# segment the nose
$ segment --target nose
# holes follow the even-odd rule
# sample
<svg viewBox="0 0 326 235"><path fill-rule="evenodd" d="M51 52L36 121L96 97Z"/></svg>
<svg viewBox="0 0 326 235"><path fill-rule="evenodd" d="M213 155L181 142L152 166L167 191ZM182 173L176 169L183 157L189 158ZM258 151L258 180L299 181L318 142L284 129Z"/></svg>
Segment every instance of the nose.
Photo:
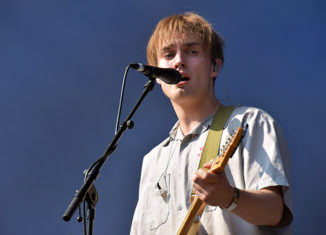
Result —
<svg viewBox="0 0 326 235"><path fill-rule="evenodd" d="M185 61L183 53L180 51L176 53L174 60L174 69L178 69L185 68Z"/></svg>

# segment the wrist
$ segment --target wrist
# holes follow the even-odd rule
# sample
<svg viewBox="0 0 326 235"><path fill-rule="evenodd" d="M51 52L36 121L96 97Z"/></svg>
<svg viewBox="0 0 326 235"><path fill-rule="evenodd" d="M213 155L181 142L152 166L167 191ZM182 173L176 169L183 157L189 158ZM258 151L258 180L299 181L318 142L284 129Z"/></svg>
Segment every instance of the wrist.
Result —
<svg viewBox="0 0 326 235"><path fill-rule="evenodd" d="M233 211L238 205L239 201L240 193L239 189L238 189L235 187L234 187L232 200L231 201L228 206L223 208L225 210L229 212Z"/></svg>

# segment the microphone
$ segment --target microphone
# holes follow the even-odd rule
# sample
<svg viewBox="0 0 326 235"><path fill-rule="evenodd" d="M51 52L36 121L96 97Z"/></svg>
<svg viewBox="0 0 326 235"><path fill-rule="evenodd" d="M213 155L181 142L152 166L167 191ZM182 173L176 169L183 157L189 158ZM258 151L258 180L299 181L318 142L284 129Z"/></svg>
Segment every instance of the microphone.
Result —
<svg viewBox="0 0 326 235"><path fill-rule="evenodd" d="M181 75L177 70L170 68L160 68L147 65L140 63L132 63L134 64L130 64L130 67L138 71L151 78L155 78L159 79L168 84L176 84L182 81L189 80L187 79L183 79Z"/></svg>

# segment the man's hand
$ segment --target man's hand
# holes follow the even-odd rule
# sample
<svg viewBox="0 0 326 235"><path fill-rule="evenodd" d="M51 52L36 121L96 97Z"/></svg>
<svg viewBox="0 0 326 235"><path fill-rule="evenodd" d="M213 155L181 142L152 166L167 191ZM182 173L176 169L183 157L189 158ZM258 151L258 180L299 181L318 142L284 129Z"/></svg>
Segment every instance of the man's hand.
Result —
<svg viewBox="0 0 326 235"><path fill-rule="evenodd" d="M204 202L210 205L215 206L220 206L226 209L230 205L234 195L234 187L230 185L226 177L224 170L216 174L208 172L200 168L193 176L193 189L195 194ZM211 167L212 161L208 163L204 164L204 167L208 169Z"/></svg>
<svg viewBox="0 0 326 235"><path fill-rule="evenodd" d="M282 195L282 191L281 186L271 186L263 189L250 191L244 190L240 190L239 204L232 212L248 222L257 225L276 226L280 221L282 217L284 205ZM224 170L216 174L207 172L200 168L193 176L193 188L195 193L201 200L210 205L226 208L230 205L234 195L234 187L230 185L226 177ZM213 161L205 164L204 167L209 169Z"/></svg>

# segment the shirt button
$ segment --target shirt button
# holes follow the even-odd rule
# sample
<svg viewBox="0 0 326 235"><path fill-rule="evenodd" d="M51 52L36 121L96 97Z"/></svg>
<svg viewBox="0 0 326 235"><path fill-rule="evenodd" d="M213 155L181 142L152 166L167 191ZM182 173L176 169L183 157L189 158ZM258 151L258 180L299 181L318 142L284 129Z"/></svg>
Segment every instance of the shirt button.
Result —
<svg viewBox="0 0 326 235"><path fill-rule="evenodd" d="M178 205L177 209L180 210L182 210L182 206L180 205Z"/></svg>

